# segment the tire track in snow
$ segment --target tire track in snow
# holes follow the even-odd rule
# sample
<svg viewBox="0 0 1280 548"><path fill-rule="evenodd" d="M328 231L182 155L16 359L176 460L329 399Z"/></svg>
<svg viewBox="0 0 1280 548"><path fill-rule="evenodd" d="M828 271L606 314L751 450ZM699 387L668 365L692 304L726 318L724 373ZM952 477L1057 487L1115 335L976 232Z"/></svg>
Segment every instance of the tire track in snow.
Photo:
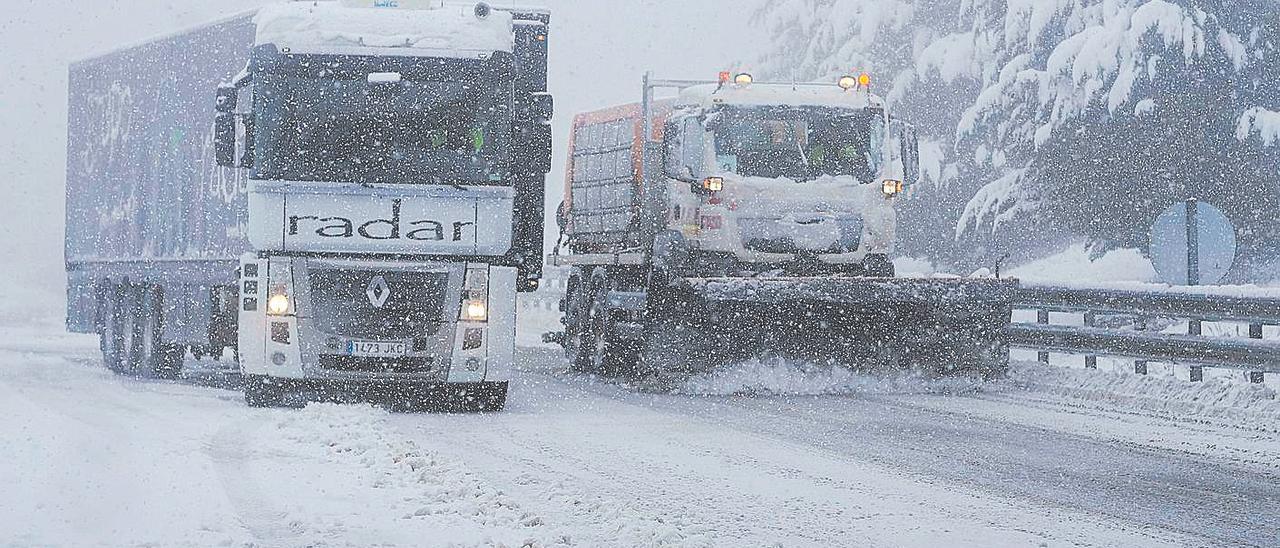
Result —
<svg viewBox="0 0 1280 548"><path fill-rule="evenodd" d="M1089 545L1101 538L1124 538L1127 543L1153 544L1178 543L1179 535L1088 519L1086 515L1074 515L1067 521L1092 523L1088 528L1059 523L1061 512L1010 506L1005 497L987 498L919 474L920 483L833 447L824 447L801 436L780 436L772 430L745 427L717 412L702 414L667 401L698 405L704 400L637 393L579 378L525 373L506 414L480 417L449 417L447 421L409 417L395 420L404 435L474 462L496 484L506 485L525 502L554 523L586 523L591 534L588 545L636 545L635 533L648 545L723 545L775 541L788 546L824 546L836 539L866 545L910 545L944 538L957 545L1010 544ZM752 420L759 417L738 407L721 407L722 411ZM671 527L672 536L652 536L654 524ZM620 528L609 518L631 522L632 529Z"/></svg>

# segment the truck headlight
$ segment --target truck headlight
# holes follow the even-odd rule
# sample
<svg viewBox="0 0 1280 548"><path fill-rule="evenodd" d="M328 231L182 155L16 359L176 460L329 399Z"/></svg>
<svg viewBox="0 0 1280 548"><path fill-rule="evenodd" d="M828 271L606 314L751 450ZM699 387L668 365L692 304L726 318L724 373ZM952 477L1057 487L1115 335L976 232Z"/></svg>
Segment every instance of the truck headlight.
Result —
<svg viewBox="0 0 1280 548"><path fill-rule="evenodd" d="M284 316L288 314L291 308L291 303L289 297L282 293L278 293L271 296L267 304L267 311L269 315L278 316Z"/></svg>
<svg viewBox="0 0 1280 548"><path fill-rule="evenodd" d="M486 303L480 300L469 300L464 303L462 318L465 321L487 321L487 307Z"/></svg>
<svg viewBox="0 0 1280 548"><path fill-rule="evenodd" d="M460 315L460 320L470 322L488 322L488 308L489 271L487 265L473 265L468 267L465 276Z"/></svg>
<svg viewBox="0 0 1280 548"><path fill-rule="evenodd" d="M883 183L883 193L888 197L893 197L903 192L904 188L903 182L898 180L892 180L886 179Z"/></svg>

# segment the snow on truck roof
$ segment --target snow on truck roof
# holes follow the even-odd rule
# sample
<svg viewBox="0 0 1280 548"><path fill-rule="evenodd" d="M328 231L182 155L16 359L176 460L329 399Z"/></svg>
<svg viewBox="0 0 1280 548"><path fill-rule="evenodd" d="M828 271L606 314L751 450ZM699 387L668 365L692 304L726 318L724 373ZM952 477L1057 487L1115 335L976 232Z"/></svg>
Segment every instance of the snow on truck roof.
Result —
<svg viewBox="0 0 1280 548"><path fill-rule="evenodd" d="M680 106L695 106L710 107L720 105L766 106L771 105L794 106L816 106L858 109L883 106L883 100L863 90L846 90L834 84L809 84L753 83L744 85L734 84L706 84L689 87L682 90L678 102Z"/></svg>
<svg viewBox="0 0 1280 548"><path fill-rule="evenodd" d="M509 11L492 9L483 17L477 16L477 3L442 3L436 0L331 0L327 1L301 1L267 5L260 9L255 20L258 28L256 44L270 44L300 52L319 50L327 52L339 48L400 48L469 54L514 51L513 16Z"/></svg>

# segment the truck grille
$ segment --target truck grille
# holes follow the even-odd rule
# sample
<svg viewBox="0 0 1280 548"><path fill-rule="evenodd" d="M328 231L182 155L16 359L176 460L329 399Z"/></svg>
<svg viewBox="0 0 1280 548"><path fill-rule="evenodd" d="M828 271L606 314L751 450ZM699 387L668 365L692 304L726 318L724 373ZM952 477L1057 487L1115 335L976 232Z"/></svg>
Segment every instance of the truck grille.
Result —
<svg viewBox="0 0 1280 548"><path fill-rule="evenodd" d="M444 273L423 272L326 270L310 270L309 277L313 309L312 319L317 327L326 333L355 338L366 338L379 340L416 338L436 335L443 322L444 301L448 284L448 275Z"/></svg>
<svg viewBox="0 0 1280 548"><path fill-rule="evenodd" d="M428 357L369 358L329 355L321 355L318 360L321 368L330 370L348 372L418 374L431 372L436 366L434 358Z"/></svg>
<svg viewBox="0 0 1280 548"><path fill-rule="evenodd" d="M767 253L794 254L802 252L805 248L797 243L792 235L786 234L778 220L768 219L743 219L738 222L743 245L748 250ZM859 215L842 215L836 217L834 221L839 230L839 237L837 242L826 250L807 250L833 254L854 252L860 247L864 221Z"/></svg>

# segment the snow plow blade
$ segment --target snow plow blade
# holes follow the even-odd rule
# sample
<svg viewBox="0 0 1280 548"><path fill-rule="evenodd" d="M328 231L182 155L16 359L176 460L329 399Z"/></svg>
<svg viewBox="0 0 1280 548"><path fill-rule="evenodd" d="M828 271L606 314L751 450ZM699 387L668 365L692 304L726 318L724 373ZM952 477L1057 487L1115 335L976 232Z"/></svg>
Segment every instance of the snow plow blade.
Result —
<svg viewBox="0 0 1280 548"><path fill-rule="evenodd" d="M665 296L666 320L653 323L640 362L651 370L699 372L724 364L760 356L774 356L820 363L838 363L859 369L917 369L936 374L978 374L989 378L1003 376L1008 367L1008 342L1004 330L1011 323L1013 297L1019 283L1014 280L980 279L826 278L709 278L685 279Z"/></svg>

